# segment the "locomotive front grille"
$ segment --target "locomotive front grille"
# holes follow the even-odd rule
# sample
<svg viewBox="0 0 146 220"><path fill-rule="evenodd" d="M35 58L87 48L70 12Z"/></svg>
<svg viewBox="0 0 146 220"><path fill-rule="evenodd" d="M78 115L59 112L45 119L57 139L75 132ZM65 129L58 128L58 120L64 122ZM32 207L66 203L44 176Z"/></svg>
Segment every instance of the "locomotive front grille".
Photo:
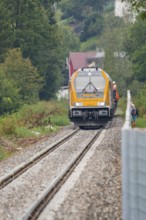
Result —
<svg viewBox="0 0 146 220"><path fill-rule="evenodd" d="M99 110L98 114L99 112L99 116L108 116L108 110L107 109L105 110Z"/></svg>
<svg viewBox="0 0 146 220"><path fill-rule="evenodd" d="M72 115L75 117L81 117L82 115L82 110L73 110L72 114L73 113Z"/></svg>
<svg viewBox="0 0 146 220"><path fill-rule="evenodd" d="M72 109L70 112L70 117L77 118L82 118L86 119L84 118L88 119L86 118L91 119L98 119L100 117L108 117L109 115L109 109L105 109L101 108L103 109Z"/></svg>

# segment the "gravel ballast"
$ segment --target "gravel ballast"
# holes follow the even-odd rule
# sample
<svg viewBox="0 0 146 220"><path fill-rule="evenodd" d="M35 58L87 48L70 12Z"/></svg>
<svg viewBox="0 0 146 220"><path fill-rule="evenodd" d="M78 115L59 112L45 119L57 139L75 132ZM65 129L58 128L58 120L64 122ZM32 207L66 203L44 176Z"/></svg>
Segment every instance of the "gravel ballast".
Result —
<svg viewBox="0 0 146 220"><path fill-rule="evenodd" d="M109 219L113 220L122 219L121 214L121 149L121 128L123 124L122 118L116 117L112 123L112 127L108 129L104 129L100 137L94 144L90 151L73 173L66 183L56 195L52 201L42 214L39 219L49 220L53 219L58 220L64 220L87 219L92 220ZM46 168L46 174L49 174L49 169L47 172L47 163L42 161L38 167L38 169L33 171L32 175L36 175L40 172L40 178L38 175L38 181L32 178L32 185L26 182L26 178L23 179L15 184L12 182L11 184L1 191L2 198L0 211L1 219L22 219L18 213L22 214L22 210L20 210L17 204L19 202L14 200L13 191L22 202L21 206L27 207L26 203L30 203L30 198L28 194L33 197L32 203L45 188L50 179L48 175L44 180L40 180L41 177L46 175L41 172L41 163L44 163ZM0 171L2 171L2 175L4 175L15 167L21 163L26 161L36 153L45 148L45 147L61 138L68 133L72 132L72 128L69 127L64 129L54 136L45 141L39 143L31 147L24 150L13 157L1 163L0 164ZM82 131L82 136L76 139L80 142L86 142L83 133L89 138L94 131ZM62 156L56 160L58 165L58 172L61 162L62 164L64 160ZM25 192L23 185L26 186L29 191ZM73 152L73 148L68 152L70 154L69 158ZM60 150L60 155L64 153L64 149ZM4 197L6 188L9 190ZM9 212L9 208L15 212L13 213ZM41 190L34 192L36 188ZM31 183L31 176L29 178ZM49 167L52 168L50 163ZM8 202L12 200L14 202ZM23 210L24 213L27 210ZM5 214L6 210L8 214Z"/></svg>
<svg viewBox="0 0 146 220"><path fill-rule="evenodd" d="M72 132L74 128L72 124L71 126L67 126L63 128L59 131L53 134L53 133L48 137L45 138L45 140L39 141L36 143L32 145L27 147L20 150L16 153L6 160L0 162L0 177L1 177L10 172L17 166L18 166L22 163L26 162L37 153L41 151L50 145L59 140L68 134L72 133ZM21 149L21 146L20 147Z"/></svg>
<svg viewBox="0 0 146 220"><path fill-rule="evenodd" d="M90 142L94 136L98 131L84 131L80 130L79 132L65 143L45 157L16 179L11 182L11 183L0 190L0 198L1 196L0 205L0 215L2 219L11 220L22 219L25 212L38 198L53 181L65 168L79 151L84 148L88 142Z"/></svg>
<svg viewBox="0 0 146 220"><path fill-rule="evenodd" d="M76 169L72 176L55 197L42 214L39 219L40 220L103 220L118 220L122 219L122 213L121 202L122 198L121 179L121 130L123 123L122 119L117 117L114 121L112 127L105 131L103 133L100 141L95 142L91 150L92 157L91 155L90 159L83 159L83 165L80 164ZM81 172L79 171L81 168Z"/></svg>

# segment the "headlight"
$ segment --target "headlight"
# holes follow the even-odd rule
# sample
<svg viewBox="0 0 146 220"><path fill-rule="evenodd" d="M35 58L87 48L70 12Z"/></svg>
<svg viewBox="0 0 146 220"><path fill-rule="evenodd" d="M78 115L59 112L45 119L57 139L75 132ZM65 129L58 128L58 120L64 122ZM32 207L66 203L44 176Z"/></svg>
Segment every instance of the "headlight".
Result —
<svg viewBox="0 0 146 220"><path fill-rule="evenodd" d="M75 102L74 105L77 106L83 106L83 103L79 102Z"/></svg>
<svg viewBox="0 0 146 220"><path fill-rule="evenodd" d="M99 102L98 101L97 106L106 106L106 103L104 102Z"/></svg>

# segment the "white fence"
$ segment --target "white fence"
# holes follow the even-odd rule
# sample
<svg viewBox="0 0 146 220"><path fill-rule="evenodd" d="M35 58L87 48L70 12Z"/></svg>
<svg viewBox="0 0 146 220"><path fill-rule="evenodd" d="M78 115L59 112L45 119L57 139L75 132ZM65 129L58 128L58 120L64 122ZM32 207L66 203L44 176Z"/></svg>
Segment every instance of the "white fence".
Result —
<svg viewBox="0 0 146 220"><path fill-rule="evenodd" d="M131 100L130 91L128 91L127 94L127 107L126 114L125 123L122 129L122 181L123 199L122 197L123 209L123 214L122 219L125 220L146 220L146 130L136 129L137 128L133 129L131 127L131 123L130 106Z"/></svg>

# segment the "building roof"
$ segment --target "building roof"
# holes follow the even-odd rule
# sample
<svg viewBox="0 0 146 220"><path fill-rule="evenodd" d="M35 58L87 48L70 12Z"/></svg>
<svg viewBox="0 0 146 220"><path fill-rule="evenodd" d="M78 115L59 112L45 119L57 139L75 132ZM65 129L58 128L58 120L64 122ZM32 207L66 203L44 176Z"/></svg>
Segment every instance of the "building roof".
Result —
<svg viewBox="0 0 146 220"><path fill-rule="evenodd" d="M70 60L72 61L73 67L74 69L78 69L83 67L87 67L88 63L89 65L89 60L91 59L95 59L96 53L96 52L91 51L89 52L70 52L69 59Z"/></svg>

